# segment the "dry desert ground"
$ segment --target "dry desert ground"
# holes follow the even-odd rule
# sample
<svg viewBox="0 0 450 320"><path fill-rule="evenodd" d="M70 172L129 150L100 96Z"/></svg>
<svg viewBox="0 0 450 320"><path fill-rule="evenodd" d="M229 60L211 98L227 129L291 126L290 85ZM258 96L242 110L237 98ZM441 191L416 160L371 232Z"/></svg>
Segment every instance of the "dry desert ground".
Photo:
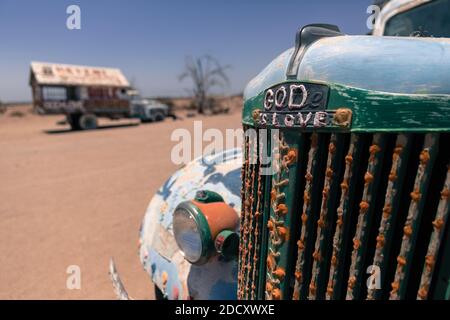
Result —
<svg viewBox="0 0 450 320"><path fill-rule="evenodd" d="M169 139L174 128L183 127L192 130L194 120L203 120L203 128L240 128L240 113L238 109L227 115L189 118L139 125L134 120L100 121L102 128L94 131L72 132L67 125L56 125L63 116L40 116L32 114L29 106L14 106L0 117L0 299L115 299L108 273L108 260L113 256L123 281L130 295L139 299L153 298L153 288L148 276L142 269L137 254L138 230L146 208L153 194L165 180L178 167L170 161L170 150L176 144ZM67 268L71 265L78 265L81 269L81 290L66 289ZM22 116L12 115L17 110Z"/></svg>

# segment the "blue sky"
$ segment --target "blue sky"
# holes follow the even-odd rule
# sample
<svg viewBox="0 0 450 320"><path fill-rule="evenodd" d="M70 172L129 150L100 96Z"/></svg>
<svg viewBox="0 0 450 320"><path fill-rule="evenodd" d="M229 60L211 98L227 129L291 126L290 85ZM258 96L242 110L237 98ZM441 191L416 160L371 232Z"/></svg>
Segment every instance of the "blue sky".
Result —
<svg viewBox="0 0 450 320"><path fill-rule="evenodd" d="M0 0L0 101L22 101L32 99L28 82L29 64L31 60L99 66L117 67L122 69L128 79L132 81L144 96L174 96L185 95L189 83L180 83L177 78L182 71L186 55L197 56L208 54L233 67L228 71L231 82L229 93L241 92L249 80L282 51L293 46L296 30L303 25L316 22L337 24L346 34L364 34L368 32L366 21L369 15L366 10L373 0L348 0L344 1L328 0L203 0L141 1L137 0L119 1L94 0L86 1L46 0L35 1L13 0ZM81 7L81 30L67 30L66 25L66 7L75 3Z"/></svg>

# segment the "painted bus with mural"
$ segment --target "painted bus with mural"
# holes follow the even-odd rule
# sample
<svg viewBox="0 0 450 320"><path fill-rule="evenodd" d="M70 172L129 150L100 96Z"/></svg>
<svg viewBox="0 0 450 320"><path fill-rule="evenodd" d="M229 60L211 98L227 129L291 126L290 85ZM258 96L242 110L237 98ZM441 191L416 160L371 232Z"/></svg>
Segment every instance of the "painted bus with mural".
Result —
<svg viewBox="0 0 450 320"><path fill-rule="evenodd" d="M36 113L43 115L48 114L62 114L66 116L67 122L73 130L97 129L97 118L102 117L111 119L134 118L139 118L142 122L161 121L167 116L169 111L167 106L154 100L140 98L138 91L133 88L120 69L39 62L31 62L29 83L32 89L33 107Z"/></svg>

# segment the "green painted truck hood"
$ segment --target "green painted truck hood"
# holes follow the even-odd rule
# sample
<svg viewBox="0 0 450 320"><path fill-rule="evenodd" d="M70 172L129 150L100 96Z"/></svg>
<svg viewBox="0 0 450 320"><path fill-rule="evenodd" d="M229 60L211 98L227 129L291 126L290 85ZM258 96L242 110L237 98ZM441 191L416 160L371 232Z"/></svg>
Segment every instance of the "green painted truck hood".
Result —
<svg viewBox="0 0 450 320"><path fill-rule="evenodd" d="M406 131L424 132L437 131L450 131L450 39L405 38L360 36L340 36L318 40L309 48L303 58L299 68L296 81L304 83L319 83L329 86L327 110L331 111L340 108L352 109L352 122L349 132L364 132L387 131L391 132ZM253 112L263 108L264 91L271 86L287 81L286 71L293 49L289 49L274 60L256 77L247 85L244 95L243 124L254 125Z"/></svg>

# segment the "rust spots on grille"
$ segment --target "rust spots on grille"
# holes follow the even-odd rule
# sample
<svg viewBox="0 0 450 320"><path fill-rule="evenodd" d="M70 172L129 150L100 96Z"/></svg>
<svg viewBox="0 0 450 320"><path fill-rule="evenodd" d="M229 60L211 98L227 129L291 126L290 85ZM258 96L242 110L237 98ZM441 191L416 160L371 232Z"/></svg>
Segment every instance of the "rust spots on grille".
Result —
<svg viewBox="0 0 450 320"><path fill-rule="evenodd" d="M348 183L345 179L341 184L340 186L342 190L342 192L347 192L349 187Z"/></svg>
<svg viewBox="0 0 450 320"><path fill-rule="evenodd" d="M441 199L443 200L447 200L449 198L450 194L450 190L448 188L444 188L441 192Z"/></svg>
<svg viewBox="0 0 450 320"><path fill-rule="evenodd" d="M294 163L297 158L297 150L295 149L290 149L287 154L283 157L283 161L284 161L286 166L288 166L294 164Z"/></svg>
<svg viewBox="0 0 450 320"><path fill-rule="evenodd" d="M329 166L326 170L326 177L331 178L333 175L333 171Z"/></svg>
<svg viewBox="0 0 450 320"><path fill-rule="evenodd" d="M410 193L411 198L414 202L418 202L421 198L421 193L417 190L414 191Z"/></svg>
<svg viewBox="0 0 450 320"><path fill-rule="evenodd" d="M288 208L286 204L280 203L282 204L278 204L275 211L277 214L286 215L288 212Z"/></svg>
<svg viewBox="0 0 450 320"><path fill-rule="evenodd" d="M430 155L428 149L427 151L426 149L422 151L419 157L420 161L420 162L422 165L426 165L430 159Z"/></svg>
<svg viewBox="0 0 450 320"><path fill-rule="evenodd" d="M309 290L310 294L315 296L317 288L316 289L316 285L314 281L311 281L310 285L309 286Z"/></svg>
<svg viewBox="0 0 450 320"><path fill-rule="evenodd" d="M383 248L385 242L385 238L384 235L381 234L377 236L376 241L376 248L381 249L379 248Z"/></svg>
<svg viewBox="0 0 450 320"><path fill-rule="evenodd" d="M444 221L442 218L439 218L435 219L432 223L435 229L437 230L441 230L441 229L445 222Z"/></svg>
<svg viewBox="0 0 450 320"><path fill-rule="evenodd" d="M386 204L383 209L383 216L386 218L390 216L392 211L392 208L390 204Z"/></svg>
<svg viewBox="0 0 450 320"><path fill-rule="evenodd" d="M410 237L412 235L413 231L413 229L411 225L405 225L403 229L404 234L406 237Z"/></svg>
<svg viewBox="0 0 450 320"><path fill-rule="evenodd" d="M312 255L313 259L316 261L321 261L321 256L320 252L316 250Z"/></svg>
<svg viewBox="0 0 450 320"><path fill-rule="evenodd" d="M399 266L403 266L405 265L407 261L406 258L402 257L403 256L398 256L397 258L397 262Z"/></svg>
<svg viewBox="0 0 450 320"><path fill-rule="evenodd" d="M432 255L427 255L425 259L425 265L427 269L427 271L431 272L433 270L435 263L435 257Z"/></svg>
<svg viewBox="0 0 450 320"><path fill-rule="evenodd" d="M297 245L300 250L304 250L305 247L304 242L304 241L300 239L300 240L297 241Z"/></svg>
<svg viewBox="0 0 450 320"><path fill-rule="evenodd" d="M345 158L346 164L352 164L353 160L353 157L351 155L347 155Z"/></svg>
<svg viewBox="0 0 450 320"><path fill-rule="evenodd" d="M349 127L351 122L352 116L352 110L348 108L338 108L335 113L333 119L333 123L334 123L342 127Z"/></svg>
<svg viewBox="0 0 450 320"><path fill-rule="evenodd" d="M273 271L273 275L280 280L283 280L286 274L285 270L283 268L279 267L278 267Z"/></svg>
<svg viewBox="0 0 450 320"><path fill-rule="evenodd" d="M428 288L427 288L424 286L423 286L419 289L418 293L418 297L423 300L427 298L428 294Z"/></svg>
<svg viewBox="0 0 450 320"><path fill-rule="evenodd" d="M277 227L277 230L280 237L283 241L287 241L289 238L289 232L287 228L285 227Z"/></svg>
<svg viewBox="0 0 450 320"><path fill-rule="evenodd" d="M400 285L401 284L397 281L395 281L391 283L391 285L392 289L390 293L392 294L396 294L398 292Z"/></svg>
<svg viewBox="0 0 450 320"><path fill-rule="evenodd" d="M338 265L337 264L337 259L336 255L333 255L331 259L331 264L334 266Z"/></svg>
<svg viewBox="0 0 450 320"><path fill-rule="evenodd" d="M353 238L353 248L354 250L358 250L361 244L361 241L360 240L355 238L354 240Z"/></svg>
<svg viewBox="0 0 450 320"><path fill-rule="evenodd" d="M272 299L275 300L280 300L281 298L281 290L277 288L276 288L272 290Z"/></svg>
<svg viewBox="0 0 450 320"><path fill-rule="evenodd" d="M367 201L361 201L359 205L360 209L360 213L364 213L362 214L366 213L370 205L369 204Z"/></svg>
<svg viewBox="0 0 450 320"><path fill-rule="evenodd" d="M356 283L356 278L355 276L351 276L348 281L348 287L350 288L354 288L354 287Z"/></svg>

